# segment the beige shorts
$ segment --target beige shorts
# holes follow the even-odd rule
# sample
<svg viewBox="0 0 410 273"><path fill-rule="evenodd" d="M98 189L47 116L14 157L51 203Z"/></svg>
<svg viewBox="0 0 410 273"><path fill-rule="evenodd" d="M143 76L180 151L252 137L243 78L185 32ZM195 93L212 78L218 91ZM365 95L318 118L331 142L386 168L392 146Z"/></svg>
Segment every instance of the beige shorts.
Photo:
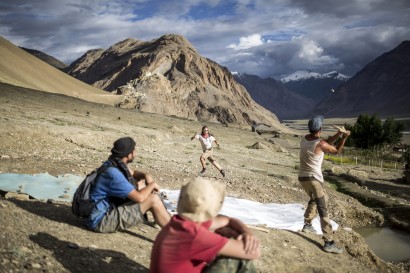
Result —
<svg viewBox="0 0 410 273"><path fill-rule="evenodd" d="M206 160L207 158L211 163L215 161L215 159L213 157L213 150L212 149L210 150L203 151L205 152L200 156Z"/></svg>
<svg viewBox="0 0 410 273"><path fill-rule="evenodd" d="M143 215L141 212L139 204L131 201L119 206L114 208L106 215L104 217L94 230L97 232L106 233L110 233L121 230L125 230L140 223L144 222Z"/></svg>

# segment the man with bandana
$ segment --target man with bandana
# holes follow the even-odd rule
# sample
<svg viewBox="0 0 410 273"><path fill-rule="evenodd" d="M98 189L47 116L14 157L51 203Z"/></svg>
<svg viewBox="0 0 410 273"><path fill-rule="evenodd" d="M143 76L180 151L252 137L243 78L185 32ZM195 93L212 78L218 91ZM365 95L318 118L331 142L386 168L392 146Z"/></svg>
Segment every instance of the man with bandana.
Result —
<svg viewBox="0 0 410 273"><path fill-rule="evenodd" d="M86 225L93 231L104 233L109 233L121 230L125 230L141 222L145 222L144 216L147 211L151 212L157 224L162 227L166 225L170 220L170 216L158 194L160 188L150 175L139 171L130 169L128 166L136 157L135 142L131 137L124 137L115 141L109 158L103 165L106 169L96 178L96 182L90 193L90 198L95 205L90 215L86 221Z"/></svg>

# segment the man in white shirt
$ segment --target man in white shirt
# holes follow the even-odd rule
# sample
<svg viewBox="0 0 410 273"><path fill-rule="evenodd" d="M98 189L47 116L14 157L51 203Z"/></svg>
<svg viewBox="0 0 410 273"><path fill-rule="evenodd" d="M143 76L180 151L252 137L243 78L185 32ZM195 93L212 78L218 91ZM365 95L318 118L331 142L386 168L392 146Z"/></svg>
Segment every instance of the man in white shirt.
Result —
<svg viewBox="0 0 410 273"><path fill-rule="evenodd" d="M300 146L300 165L298 179L302 187L310 198L304 216L304 224L302 232L317 233L310 222L319 214L320 218L321 228L323 233L324 245L323 250L327 252L339 254L343 252L343 249L337 246L334 242L332 234L333 233L327 209L328 199L324 186L323 174L321 169L324 157L324 153L337 154L341 152L346 140L350 133L344 129L339 129L337 133L326 140L321 139L323 119L322 115L309 120L308 127L310 133L303 137ZM336 147L332 145L340 136L342 137Z"/></svg>

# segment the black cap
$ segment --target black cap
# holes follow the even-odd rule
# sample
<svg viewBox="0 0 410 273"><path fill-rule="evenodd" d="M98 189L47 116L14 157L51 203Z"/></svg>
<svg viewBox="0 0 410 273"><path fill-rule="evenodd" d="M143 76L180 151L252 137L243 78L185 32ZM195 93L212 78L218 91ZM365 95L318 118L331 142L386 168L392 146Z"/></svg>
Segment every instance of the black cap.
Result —
<svg viewBox="0 0 410 273"><path fill-rule="evenodd" d="M136 142L130 137L124 137L115 141L112 149L111 150L112 155L120 158L128 156L135 148Z"/></svg>

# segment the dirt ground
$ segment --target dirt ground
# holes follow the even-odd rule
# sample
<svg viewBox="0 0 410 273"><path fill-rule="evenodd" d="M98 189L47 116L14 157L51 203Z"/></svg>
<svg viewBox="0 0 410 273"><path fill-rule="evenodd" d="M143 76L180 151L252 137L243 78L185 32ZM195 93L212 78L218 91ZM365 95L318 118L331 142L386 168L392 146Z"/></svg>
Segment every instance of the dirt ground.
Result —
<svg viewBox="0 0 410 273"><path fill-rule="evenodd" d="M151 173L162 188L177 189L190 178L197 175L200 170L199 157L201 151L198 141L190 141L190 137L203 126L200 122L121 109L54 94L0 85L0 172L5 173L35 174L47 172L52 175L71 174L83 176L101 164L108 156L112 144L118 137L131 136L137 140L138 159L132 164L135 168ZM269 232L253 230L262 243L262 257L255 263L260 272L409 272L410 262L395 264L385 262L372 253L361 236L353 229L365 226L379 226L391 222L387 208L399 207L409 209L410 186L400 182L401 171L376 170L358 166L339 166L326 162L324 167L331 184L326 183L330 199L330 215L340 226L335 235L337 242L345 248L344 253L339 255L325 253L321 249L322 241L320 236L270 228ZM3 193L0 197L0 272L149 272L149 261L152 244L159 230L149 225L140 225L127 231L110 234L98 234L86 230L79 219L72 215L69 203L53 202L32 199L25 201L5 198ZM217 161L228 171L225 181L228 195L268 203L307 203L307 198L298 185L297 178L299 132L274 138L267 134L259 135L252 132L250 127L228 126L217 124L206 124L222 145L216 152ZM370 208L361 204L363 195L367 195L367 200L383 200L385 207ZM222 179L219 173L210 166L207 173L211 179ZM404 216L396 215L394 219L404 228L409 224ZM362 174L364 179L354 180ZM342 176L350 171L350 176ZM346 193L337 192L336 188Z"/></svg>

